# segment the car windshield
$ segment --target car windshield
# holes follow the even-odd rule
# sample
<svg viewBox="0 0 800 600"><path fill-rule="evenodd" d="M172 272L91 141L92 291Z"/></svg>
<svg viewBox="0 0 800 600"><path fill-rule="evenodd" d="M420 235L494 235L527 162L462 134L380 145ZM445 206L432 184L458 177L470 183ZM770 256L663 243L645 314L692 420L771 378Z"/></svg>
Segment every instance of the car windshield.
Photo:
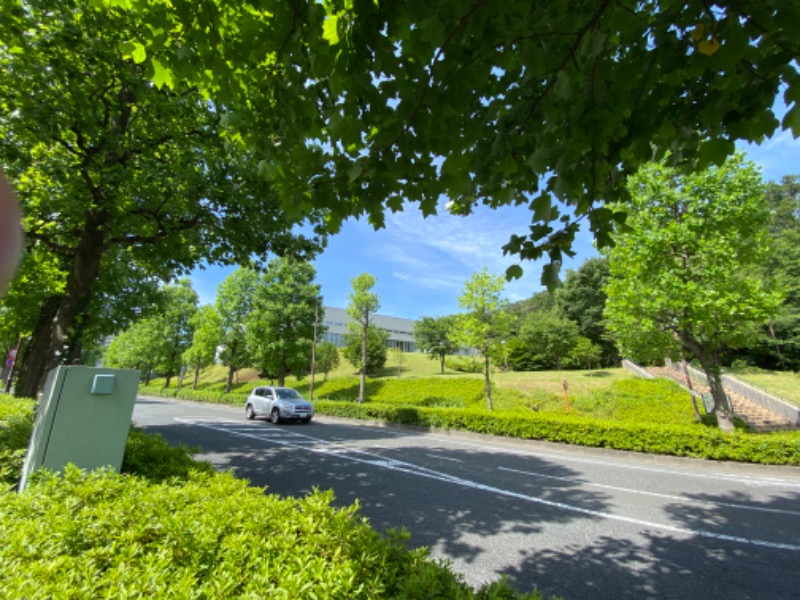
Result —
<svg viewBox="0 0 800 600"><path fill-rule="evenodd" d="M275 391L278 399L294 399L303 400L302 396L295 390L291 388L276 388Z"/></svg>

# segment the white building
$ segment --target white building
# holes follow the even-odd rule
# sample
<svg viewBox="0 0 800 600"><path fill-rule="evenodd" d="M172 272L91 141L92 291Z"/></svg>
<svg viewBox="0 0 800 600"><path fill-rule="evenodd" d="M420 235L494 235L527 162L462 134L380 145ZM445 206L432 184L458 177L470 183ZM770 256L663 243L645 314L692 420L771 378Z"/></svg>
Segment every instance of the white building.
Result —
<svg viewBox="0 0 800 600"><path fill-rule="evenodd" d="M397 348L405 352L416 352L415 339L413 334L415 321L395 317L373 314L370 318L372 323L377 327L389 333L386 347ZM333 343L338 347L344 346L345 335L348 331L348 323L354 321L343 308L325 307L324 325L327 330L324 335L324 339Z"/></svg>

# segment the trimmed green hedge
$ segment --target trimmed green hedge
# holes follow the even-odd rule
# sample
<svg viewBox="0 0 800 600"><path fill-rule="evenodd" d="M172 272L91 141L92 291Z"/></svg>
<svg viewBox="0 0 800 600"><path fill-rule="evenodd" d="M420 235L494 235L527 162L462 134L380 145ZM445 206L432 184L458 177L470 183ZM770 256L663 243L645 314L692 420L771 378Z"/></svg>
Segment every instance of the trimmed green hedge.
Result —
<svg viewBox="0 0 800 600"><path fill-rule="evenodd" d="M478 433L574 444L586 446L700 458L769 464L800 465L800 432L764 434L726 433L700 425L680 425L634 424L567 415L531 414L523 412L491 412L475 409L431 408L318 401L314 405L321 414L351 418L380 420L399 424L467 431Z"/></svg>
<svg viewBox="0 0 800 600"><path fill-rule="evenodd" d="M86 474L72 467L62 476L42 476L25 493L0 493L0 565L0 590L9 598L116 598L127 597L178 598L430 598L521 598L503 581L476 592L444 564L430 560L425 550L410 551L404 546L405 534L395 533L385 537L372 530L354 506L344 509L332 508L333 493L315 492L301 499L270 496L229 474L192 473L187 481L158 485L139 478L102 471Z"/></svg>

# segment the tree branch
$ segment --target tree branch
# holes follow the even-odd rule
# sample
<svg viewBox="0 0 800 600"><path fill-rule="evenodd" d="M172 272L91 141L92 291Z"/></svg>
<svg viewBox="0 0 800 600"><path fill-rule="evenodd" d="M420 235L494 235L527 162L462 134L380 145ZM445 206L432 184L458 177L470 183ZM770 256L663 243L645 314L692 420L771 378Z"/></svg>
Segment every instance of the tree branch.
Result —
<svg viewBox="0 0 800 600"><path fill-rule="evenodd" d="M561 62L554 71L556 74L562 71L570 61L575 60L575 54L579 46L587 32L596 27L600 19L612 0L603 0L598 7L590 19L575 34L575 39ZM527 117L524 121L525 126L528 122L552 89L558 77L556 76L548 78L545 88L534 102L529 112Z"/></svg>

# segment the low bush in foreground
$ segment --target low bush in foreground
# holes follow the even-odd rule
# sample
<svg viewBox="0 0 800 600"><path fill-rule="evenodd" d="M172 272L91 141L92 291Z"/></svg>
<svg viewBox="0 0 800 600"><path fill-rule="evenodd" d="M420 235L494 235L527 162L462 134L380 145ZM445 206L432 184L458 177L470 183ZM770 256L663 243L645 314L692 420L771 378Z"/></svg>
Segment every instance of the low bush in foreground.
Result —
<svg viewBox="0 0 800 600"><path fill-rule="evenodd" d="M502 581L476 592L444 565L430 560L424 550L407 550L401 533L381 536L357 515L357 507L339 509L331 507L332 493L315 492L301 499L271 496L230 475L193 473L187 481L158 484L106 471L87 474L69 467L63 477L43 475L25 493L0 493L0 564L0 589L10 598L267 598L520 598Z"/></svg>
<svg viewBox="0 0 800 600"><path fill-rule="evenodd" d="M0 393L0 488L16 487L20 477L25 455L32 430L34 402L29 399L21 399L5 394Z"/></svg>
<svg viewBox="0 0 800 600"><path fill-rule="evenodd" d="M172 478L186 478L191 471L212 472L214 468L208 463L196 461L192 457L192 449L182 445L171 446L158 434L147 434L132 426L126 444L121 471L142 476L153 482L160 482ZM4 394L0 394L0 487L16 489L20 478L25 455L32 432L35 402L29 399L20 399Z"/></svg>

